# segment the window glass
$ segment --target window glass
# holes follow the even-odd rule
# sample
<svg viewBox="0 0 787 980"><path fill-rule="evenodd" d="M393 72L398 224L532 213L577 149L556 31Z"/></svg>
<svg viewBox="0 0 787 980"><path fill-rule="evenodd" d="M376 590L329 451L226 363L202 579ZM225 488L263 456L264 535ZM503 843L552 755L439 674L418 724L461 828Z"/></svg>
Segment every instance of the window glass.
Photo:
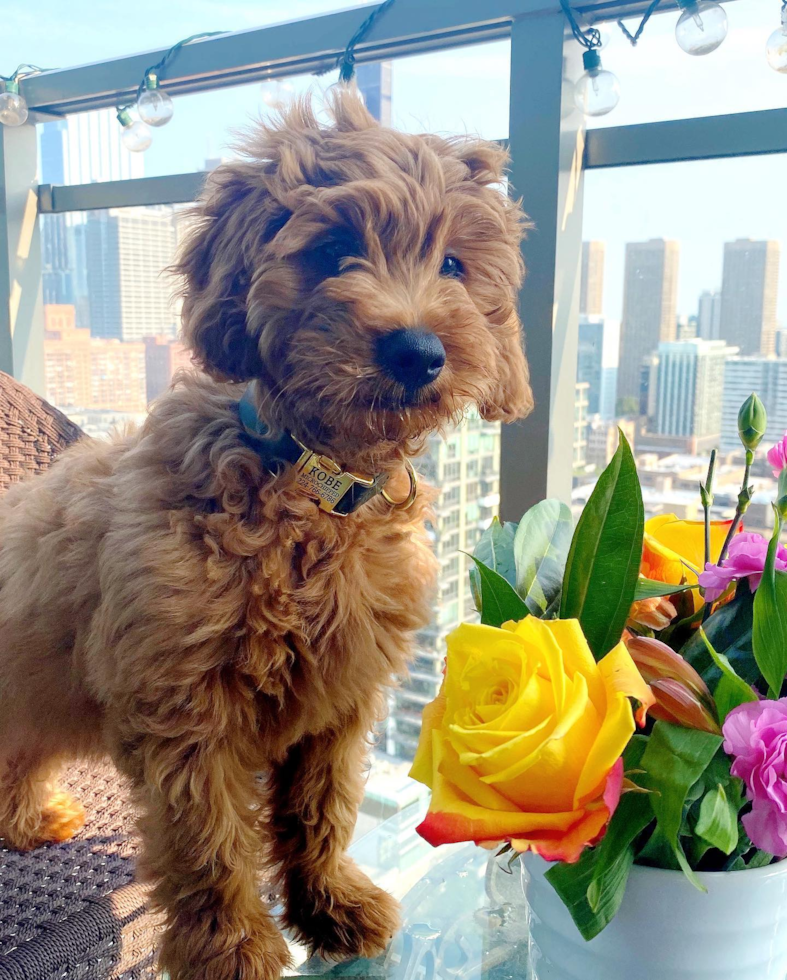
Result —
<svg viewBox="0 0 787 980"><path fill-rule="evenodd" d="M769 67L765 54L766 41L780 23L779 5L771 0L737 0L723 4L729 23L728 36L716 50L704 56L692 57L679 48L675 38L675 25L680 13L676 6L669 4L649 21L636 47L632 47L615 22L599 25L607 43L602 53L603 66L617 75L621 86L620 105L607 115L587 120L590 127L634 125L648 122L785 107L784 77ZM633 34L639 19L625 19L626 26Z"/></svg>
<svg viewBox="0 0 787 980"><path fill-rule="evenodd" d="M313 92L319 104L322 92L337 81L337 71L324 76L302 75L277 82L255 83L176 97L171 122L152 131L152 142L144 152L131 152L123 145L123 133L113 108L71 115L67 118L39 125L41 182L77 184L207 170L236 155L239 136L260 118L269 118L278 102L287 102L297 95ZM510 42L502 41L377 64L358 65L357 82L372 113L386 123L411 132L471 133L494 139L507 137ZM445 86L450 84L451 98L445 99Z"/></svg>
<svg viewBox="0 0 787 980"><path fill-rule="evenodd" d="M770 419L763 450L787 431L787 348L784 329L787 312L787 260L783 233L787 225L787 205L774 189L780 186L787 161L782 155L590 172L586 177L575 435L575 504L586 500L595 477L614 451L620 424L635 448L643 484L646 516L675 512L680 518L699 519L702 515L697 485L712 447L721 451L716 477L714 517L732 516L743 473L743 451L737 435L737 411L752 390L762 397ZM749 530L767 532L772 525L769 502L777 487L761 450L752 473L756 497L743 522Z"/></svg>

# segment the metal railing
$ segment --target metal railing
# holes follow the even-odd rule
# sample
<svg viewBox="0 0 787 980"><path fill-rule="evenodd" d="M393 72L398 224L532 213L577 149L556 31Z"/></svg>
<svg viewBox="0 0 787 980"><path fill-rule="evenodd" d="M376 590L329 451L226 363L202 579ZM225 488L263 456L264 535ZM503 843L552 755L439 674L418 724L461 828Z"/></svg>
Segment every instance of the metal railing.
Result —
<svg viewBox="0 0 787 980"><path fill-rule="evenodd" d="M522 247L528 274L520 299L536 406L528 420L502 428L501 513L507 519L517 519L526 507L546 495L570 497L584 173L593 169L787 152L787 109L760 111L587 131L573 104L572 84L581 71L580 47L569 37L558 0L398 0L355 51L358 62L378 61L509 37L511 45L509 139L512 189L522 197L535 228ZM200 189L203 172L76 186L37 186L35 124L63 114L117 105L131 98L145 69L164 53L148 52L101 63L43 73L22 80L21 90L30 108L30 123L18 129L0 129L0 367L40 391L43 387L43 316L39 214L192 201ZM209 38L183 48L166 79L167 92L177 95L310 72L331 66L369 10L369 6L290 23ZM586 0L575 8L587 24L642 14L646 0Z"/></svg>

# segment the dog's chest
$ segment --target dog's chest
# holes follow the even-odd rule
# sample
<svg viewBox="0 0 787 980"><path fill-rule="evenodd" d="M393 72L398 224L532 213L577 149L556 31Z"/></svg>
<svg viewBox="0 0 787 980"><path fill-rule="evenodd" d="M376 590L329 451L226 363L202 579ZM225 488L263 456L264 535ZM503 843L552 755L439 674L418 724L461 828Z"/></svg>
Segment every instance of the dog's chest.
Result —
<svg viewBox="0 0 787 980"><path fill-rule="evenodd" d="M369 519L355 525L326 523L309 530L286 549L274 549L260 556L253 584L247 635L262 673L260 690L286 704L288 715L302 707L305 725L321 728L352 712L358 700L370 699L406 667L415 631L428 624L436 563L418 521L396 522Z"/></svg>

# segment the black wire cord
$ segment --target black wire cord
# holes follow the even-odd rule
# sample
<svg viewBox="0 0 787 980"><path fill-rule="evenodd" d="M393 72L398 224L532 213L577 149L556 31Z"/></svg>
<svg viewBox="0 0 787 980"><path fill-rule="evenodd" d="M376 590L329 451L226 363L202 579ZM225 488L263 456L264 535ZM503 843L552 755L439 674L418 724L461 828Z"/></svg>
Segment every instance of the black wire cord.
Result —
<svg viewBox="0 0 787 980"><path fill-rule="evenodd" d="M145 89L147 77L151 74L155 74L162 80L166 71L181 49L186 45L201 39L228 33L224 31L214 31L194 34L174 44L157 63L149 67L145 71L132 101L124 106L118 106L118 111L128 110L138 101Z"/></svg>
<svg viewBox="0 0 787 980"><path fill-rule="evenodd" d="M643 17L635 33L631 34L624 24L622 20L618 19L617 23L624 35L634 47L637 45L648 22L659 6L662 0L652 0ZM782 0L783 5L787 5L787 0Z"/></svg>
<svg viewBox="0 0 787 980"><path fill-rule="evenodd" d="M580 45L589 50L600 48L602 43L600 31L594 27L583 31L579 26L567 0L560 0L561 7L569 23L574 37Z"/></svg>
<svg viewBox="0 0 787 980"><path fill-rule="evenodd" d="M379 6L375 8L354 33L342 54L337 58L333 64L314 73L316 75L323 75L335 68L339 68L339 81L345 83L351 81L355 74L355 48L368 34L377 20L390 9L395 0L385 0Z"/></svg>
<svg viewBox="0 0 787 980"><path fill-rule="evenodd" d="M15 81L17 80L20 74L37 74L48 70L28 63L24 63L19 65L15 71L9 76L0 75L0 81L6 82Z"/></svg>

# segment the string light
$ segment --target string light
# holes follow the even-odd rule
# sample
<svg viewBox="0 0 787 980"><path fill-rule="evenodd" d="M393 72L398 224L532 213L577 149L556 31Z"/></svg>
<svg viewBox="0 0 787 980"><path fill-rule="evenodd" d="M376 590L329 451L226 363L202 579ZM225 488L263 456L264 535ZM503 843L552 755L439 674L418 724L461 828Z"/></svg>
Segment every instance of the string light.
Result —
<svg viewBox="0 0 787 980"><path fill-rule="evenodd" d="M170 121L174 112L174 105L170 96L160 88L158 73L150 69L145 76L145 90L137 100L137 111L142 122L155 127L163 126Z"/></svg>
<svg viewBox="0 0 787 980"><path fill-rule="evenodd" d="M196 34L174 44L157 63L146 69L133 102L117 107L117 117L123 129L122 141L131 152L142 152L152 144L150 128L166 125L174 114L173 100L160 86L167 69L182 47L198 40L226 33L215 31ZM578 108L587 116L605 115L616 107L620 98L620 83L613 73L603 68L599 51L606 43L597 27L581 30L567 0L559 0L575 39L583 46L583 73L574 86L574 101ZM726 13L722 6L712 0L676 0L681 12L675 28L676 41L682 49L693 56L706 55L717 49L728 35L728 22ZM0 123L12 127L24 125L28 117L28 105L19 90L19 76L45 70L31 65L20 65L11 76L0 76L5 88L0 94ZM395 0L384 0L362 23L351 38L342 54L314 74L321 75L335 68L339 68L339 84L347 84L355 75L355 48L367 35L378 18L392 6ZM782 0L781 25L769 37L766 47L767 62L775 71L787 74L787 0ZM291 83L277 79L264 82L262 86L262 101L269 106L279 109L293 92ZM634 34L618 19L618 25L632 46L636 46L647 23L663 0L652 0ZM131 115L131 109L137 111L138 120Z"/></svg>
<svg viewBox="0 0 787 980"><path fill-rule="evenodd" d="M768 63L776 72L787 73L787 0L782 0L781 15L781 26L770 35L766 47L766 55Z"/></svg>
<svg viewBox="0 0 787 980"><path fill-rule="evenodd" d="M26 101L19 91L19 78L24 75L38 73L44 70L36 66L28 64L23 64L18 66L11 76L0 76L4 84L4 90L0 95L0 123L10 127L17 127L23 125L28 117L28 107Z"/></svg>
<svg viewBox="0 0 787 980"><path fill-rule="evenodd" d="M710 0L676 0L682 12L676 24L675 35L678 45L687 53L694 56L704 56L716 50L724 41L728 32L728 21L726 13L721 5Z"/></svg>
<svg viewBox="0 0 787 980"><path fill-rule="evenodd" d="M131 152L143 152L152 144L152 134L148 126L160 127L169 122L174 112L174 105L172 99L159 85L167 69L183 47L197 40L226 33L215 31L191 35L173 45L157 63L147 68L139 85L133 102L117 107L117 117L123 129L122 142ZM140 118L135 120L130 113L133 108Z"/></svg>
<svg viewBox="0 0 787 980"><path fill-rule="evenodd" d="M602 45L601 32L595 28L590 28L584 31L580 28L569 5L567 0L560 0L561 5L575 38L585 49L583 56L584 71L574 85L574 100L576 107L586 115L595 117L607 114L617 106L620 98L620 85L616 76L603 68L599 51Z"/></svg>
<svg viewBox="0 0 787 980"><path fill-rule="evenodd" d="M123 129L121 140L124 146L131 152L143 152L152 144L152 135L148 126L140 120L134 120L128 108L123 107L117 110L117 117Z"/></svg>

